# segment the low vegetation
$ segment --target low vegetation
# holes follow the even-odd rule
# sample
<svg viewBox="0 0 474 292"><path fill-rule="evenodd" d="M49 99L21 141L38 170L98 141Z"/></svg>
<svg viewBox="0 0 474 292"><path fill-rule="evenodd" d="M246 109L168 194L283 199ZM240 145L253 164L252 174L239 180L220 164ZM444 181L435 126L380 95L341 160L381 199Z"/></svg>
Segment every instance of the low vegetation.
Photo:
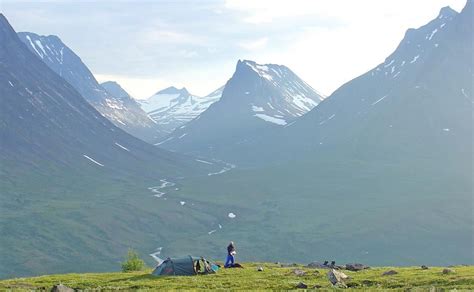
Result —
<svg viewBox="0 0 474 292"><path fill-rule="evenodd" d="M152 290L173 289L234 289L245 290L268 289L295 289L301 281L310 289L315 287L319 289L328 290L334 289L328 280L326 269L313 269L301 266L287 267L283 268L277 264L243 263L244 269L221 269L215 274L198 276L166 277L157 277L150 275L151 270L125 273L66 274L60 275L51 275L29 278L20 278L0 281L0 290L31 290L40 289L49 290L55 285L61 283L69 287L82 290L99 289L103 290L138 289ZM474 287L474 266L457 266L452 268L450 273L443 273L443 267L431 267L424 269L417 267L378 267L356 272L342 271L350 277L346 282L350 289L374 290L387 289L398 291L414 290L419 291L440 291L445 290L472 291ZM389 270L396 270L396 274L383 276L382 274ZM257 271L258 267L262 267L264 271Z"/></svg>
<svg viewBox="0 0 474 292"><path fill-rule="evenodd" d="M137 252L132 249L129 249L127 255L126 259L122 264L122 272L142 271L145 267L145 263L139 256Z"/></svg>

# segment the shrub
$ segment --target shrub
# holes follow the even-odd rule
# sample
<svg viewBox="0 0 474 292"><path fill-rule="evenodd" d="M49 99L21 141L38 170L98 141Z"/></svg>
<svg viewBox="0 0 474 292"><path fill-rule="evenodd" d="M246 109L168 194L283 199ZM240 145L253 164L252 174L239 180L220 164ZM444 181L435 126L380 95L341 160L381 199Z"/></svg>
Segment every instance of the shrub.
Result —
<svg viewBox="0 0 474 292"><path fill-rule="evenodd" d="M145 264L143 260L139 257L138 253L132 249L129 249L127 255L126 259L122 264L122 272L140 271L144 269L145 268Z"/></svg>

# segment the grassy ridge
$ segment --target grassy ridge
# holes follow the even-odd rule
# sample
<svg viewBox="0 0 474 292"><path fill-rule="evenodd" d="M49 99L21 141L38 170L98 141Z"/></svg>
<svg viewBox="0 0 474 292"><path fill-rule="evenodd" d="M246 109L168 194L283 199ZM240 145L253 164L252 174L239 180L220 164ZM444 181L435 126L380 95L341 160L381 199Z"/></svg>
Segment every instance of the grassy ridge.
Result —
<svg viewBox="0 0 474 292"><path fill-rule="evenodd" d="M275 264L244 263L245 269L220 269L217 274L191 277L155 277L150 274L151 270L141 272L125 273L70 274L41 276L41 277L11 279L0 281L0 290L21 290L44 289L49 290L54 285L60 283L75 289L100 289L106 290L129 289L149 289L153 290L172 289L236 289L245 290L268 289L294 289L299 282L303 282L311 288L317 285L324 289L333 289L327 278L327 269L313 269L302 267L282 268ZM429 290L434 288L462 291L474 290L474 266L458 266L451 268L456 272L449 274L442 274L443 267L435 267L424 270L418 267L405 267L401 268L379 267L357 272L343 271L351 278L346 283L354 289L372 290L385 289L403 290L412 289L419 291ZM388 276L382 276L383 272L390 269L396 270L399 274ZM302 276L295 275L293 269L302 269L307 273ZM256 269L257 266L262 266L265 270L259 273Z"/></svg>

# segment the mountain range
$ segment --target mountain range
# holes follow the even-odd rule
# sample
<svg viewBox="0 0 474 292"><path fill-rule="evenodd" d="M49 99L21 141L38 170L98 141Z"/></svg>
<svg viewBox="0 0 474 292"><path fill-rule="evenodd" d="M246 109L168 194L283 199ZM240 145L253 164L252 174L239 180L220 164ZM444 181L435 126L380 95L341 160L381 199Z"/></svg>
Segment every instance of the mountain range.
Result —
<svg viewBox="0 0 474 292"><path fill-rule="evenodd" d="M177 180L185 176L206 175L221 168L217 163L210 165L197 161L193 158L165 151L142 141L126 133L100 114L72 85L51 69L21 41L4 16L0 14L0 94L1 98L0 125L0 173L1 177L0 208L0 277L46 272L51 270L62 271L87 270L91 261L100 261L102 267L113 267L118 259L118 254L124 251L134 242L155 242L157 238L170 231L169 227L163 226L171 214L178 215L180 204L174 201L175 208L156 215L154 211L160 187L169 180Z"/></svg>
<svg viewBox="0 0 474 292"><path fill-rule="evenodd" d="M17 35L29 49L33 53L50 68L69 83L93 106L105 117L118 127L135 136L148 142L152 142L164 135L154 122L149 118L136 101L127 94L120 96L115 96L111 94L100 85L87 67L77 55L68 47L63 43L59 37L53 35L47 36L42 36L29 32L21 32Z"/></svg>
<svg viewBox="0 0 474 292"><path fill-rule="evenodd" d="M116 269L121 257L130 246L144 254L176 256L192 253L218 259L225 255L224 248L230 239L237 243L240 260L303 262L326 259L341 262L361 262L371 265L444 265L474 262L472 253L474 226L472 215L473 115L473 2L469 0L460 14L447 6L429 23L416 29L409 29L394 51L376 67L344 84L329 96L324 97L285 66L239 60L233 75L224 87L204 98L199 98L182 89L171 87L159 92L140 105L157 126L172 132L159 138L156 147L131 136L110 122L114 118L98 111L83 87L96 88L117 100L132 99L117 83L109 82L99 85L85 78L83 85L74 85L65 72L51 67L66 60L65 53L57 43L34 38L29 34L17 34L0 14L0 95L3 101L0 116L1 159L0 252L0 277L60 272L102 271Z"/></svg>
<svg viewBox="0 0 474 292"><path fill-rule="evenodd" d="M158 144L162 147L186 153L192 153L221 159L217 153L230 149L236 145L248 143L262 134L277 128L287 126L316 106L324 97L301 79L286 66L271 64L262 65L246 60L239 60L232 78L225 84L221 99L213 104L197 118L175 130L172 134Z"/></svg>

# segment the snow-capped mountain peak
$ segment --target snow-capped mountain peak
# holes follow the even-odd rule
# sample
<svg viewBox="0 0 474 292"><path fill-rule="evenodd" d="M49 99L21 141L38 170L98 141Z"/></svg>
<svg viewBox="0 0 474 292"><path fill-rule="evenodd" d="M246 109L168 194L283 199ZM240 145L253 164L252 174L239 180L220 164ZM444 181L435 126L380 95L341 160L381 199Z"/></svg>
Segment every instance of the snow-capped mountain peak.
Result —
<svg viewBox="0 0 474 292"><path fill-rule="evenodd" d="M248 101L247 106L253 113L254 117L279 125L286 125L288 121L301 116L316 106L324 97L296 75L287 66L272 64L259 64L253 61L247 60L239 60L236 67L236 70L228 86L224 92L224 96L232 87L232 93L226 94L240 99L244 98Z"/></svg>
<svg viewBox="0 0 474 292"><path fill-rule="evenodd" d="M204 111L213 103L220 99L222 92L222 87L212 93L204 97L202 97L189 93L185 87L179 89L173 86L158 91L158 92L146 100L139 101L143 110L148 113L149 117L155 121L165 131L170 132L176 128L190 121L198 116Z"/></svg>

